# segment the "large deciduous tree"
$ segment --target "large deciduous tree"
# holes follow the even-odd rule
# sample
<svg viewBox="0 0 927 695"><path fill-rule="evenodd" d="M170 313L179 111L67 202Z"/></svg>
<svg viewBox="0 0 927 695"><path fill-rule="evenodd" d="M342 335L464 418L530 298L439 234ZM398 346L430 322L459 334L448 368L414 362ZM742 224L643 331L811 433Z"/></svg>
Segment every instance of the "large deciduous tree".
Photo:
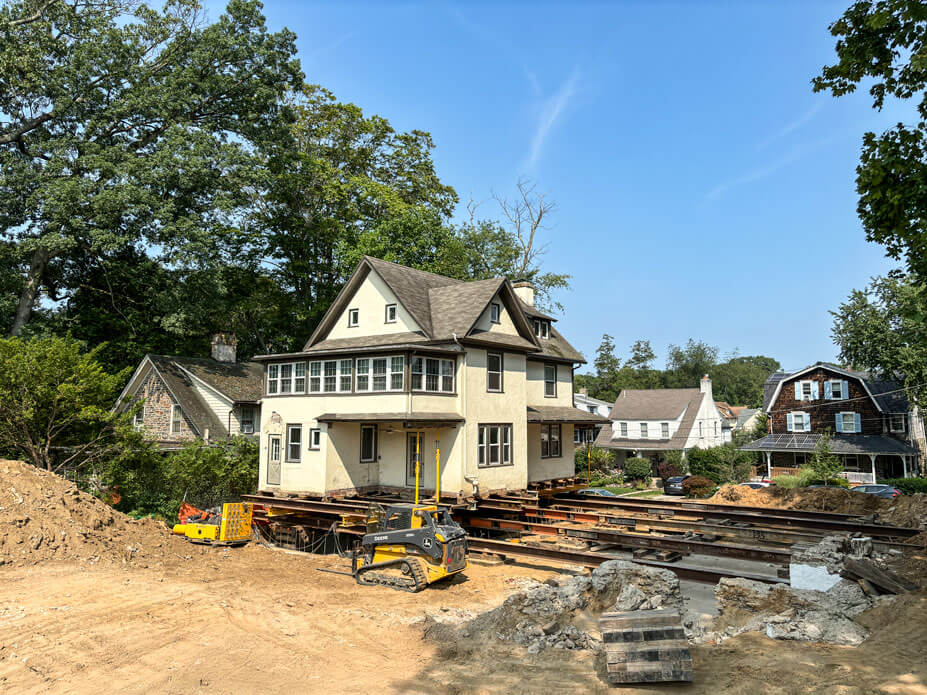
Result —
<svg viewBox="0 0 927 695"><path fill-rule="evenodd" d="M202 267L221 261L228 233L250 201L244 192L254 173L251 144L275 134L283 92L302 81L291 32L268 33L256 0L232 0L217 22L207 23L196 0L169 0L160 11L130 0L11 0L0 8L0 237L22 269L19 298L8 328L12 335L20 335L43 296L58 301L78 285L86 264L136 247L173 266Z"/></svg>

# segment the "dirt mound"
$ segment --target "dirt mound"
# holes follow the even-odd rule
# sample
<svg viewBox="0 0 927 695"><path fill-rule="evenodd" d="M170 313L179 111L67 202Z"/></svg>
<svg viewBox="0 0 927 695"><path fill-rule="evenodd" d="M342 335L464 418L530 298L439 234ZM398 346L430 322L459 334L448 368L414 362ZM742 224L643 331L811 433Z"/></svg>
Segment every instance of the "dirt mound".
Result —
<svg viewBox="0 0 927 695"><path fill-rule="evenodd" d="M23 462L0 460L0 565L28 565L54 559L93 563L102 562L130 563L142 566L159 565L170 559L182 559L205 551L172 536L164 524L150 519L135 520L113 509L101 501L77 489L75 485L55 474L41 470Z"/></svg>
<svg viewBox="0 0 927 695"><path fill-rule="evenodd" d="M893 500L862 493L857 493L840 488L787 489L775 487L757 489L736 485L726 485L706 501L710 503L841 513L856 516L876 515L879 522L906 527L920 527L927 524L927 495L920 494L900 497Z"/></svg>

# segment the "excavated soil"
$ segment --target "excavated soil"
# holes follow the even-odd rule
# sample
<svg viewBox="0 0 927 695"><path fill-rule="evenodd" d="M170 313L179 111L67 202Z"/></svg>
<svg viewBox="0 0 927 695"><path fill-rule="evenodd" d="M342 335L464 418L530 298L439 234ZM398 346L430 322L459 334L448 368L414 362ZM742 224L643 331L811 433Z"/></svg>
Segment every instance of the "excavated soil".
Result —
<svg viewBox="0 0 927 695"><path fill-rule="evenodd" d="M896 526L921 527L927 520L927 495L922 494L901 496L892 500L838 488L790 489L772 487L761 489L754 489L737 485L726 485L706 501L710 503L830 512L861 516L876 515L878 521Z"/></svg>
<svg viewBox="0 0 927 695"><path fill-rule="evenodd" d="M0 693L97 695L102 692L183 694L318 693L615 693L601 679L602 664L592 652L547 649L533 656L520 646L480 640L480 647L459 643L436 643L425 639L426 615L471 617L498 605L530 579L543 580L557 574L555 569L515 565L471 566L464 575L414 594L356 585L350 577L317 570L346 570L346 562L336 557L286 553L254 545L232 550L201 548L170 537L163 524L131 521L52 476L5 461L0 466L0 545L6 565L0 566ZM621 693L763 694L824 693L830 695L927 692L927 595L907 595L885 612L876 609L860 616L873 635L858 647L774 641L755 633L740 635L717 646L694 646L695 684L621 689Z"/></svg>

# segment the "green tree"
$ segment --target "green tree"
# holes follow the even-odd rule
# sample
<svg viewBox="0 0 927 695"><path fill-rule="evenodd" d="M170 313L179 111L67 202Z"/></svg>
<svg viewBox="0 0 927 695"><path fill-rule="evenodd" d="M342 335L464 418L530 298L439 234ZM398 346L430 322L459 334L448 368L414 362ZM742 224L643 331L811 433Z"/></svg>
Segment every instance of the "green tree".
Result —
<svg viewBox="0 0 927 695"><path fill-rule="evenodd" d="M11 335L20 335L43 297L58 301L76 286L84 261L118 253L128 247L143 249L175 267L201 267L222 261L229 233L250 201L245 192L256 171L249 145L262 138L276 138L281 99L286 89L301 80L291 32L267 33L257 0L231 0L226 11L215 23L205 23L196 0L174 0L159 11L128 0L71 3L60 0L10 0L0 7L0 215L0 241L13 246L23 268L19 298L8 328Z"/></svg>
<svg viewBox="0 0 927 695"><path fill-rule="evenodd" d="M652 364L656 358L656 356L648 340L637 340L631 347L631 355L625 364L635 370L648 370L652 369Z"/></svg>
<svg viewBox="0 0 927 695"><path fill-rule="evenodd" d="M810 459L807 465L803 467L813 471L816 477L823 481L825 485L833 479L837 478L839 474L843 471L843 466L838 456L832 453L830 447L830 442L831 438L830 434L825 432L820 437L817 443Z"/></svg>
<svg viewBox="0 0 927 695"><path fill-rule="evenodd" d="M836 98L851 93L867 79L874 108L881 110L887 97L916 100L917 121L909 124L900 123L881 134L867 132L863 135L861 156L856 179L859 201L857 209L868 239L884 245L890 258L905 259L909 268L923 280L927 277L927 10L921 0L863 0L853 3L843 15L829 26L830 32L836 39L837 62L824 68L812 81L814 91L830 91Z"/></svg>
<svg viewBox="0 0 927 695"><path fill-rule="evenodd" d="M744 405L748 407L758 407L762 405L764 383L767 378L781 366L777 360L763 356L749 356L743 357L735 356L725 362L713 366L708 371L713 383L713 392L716 400L724 401L734 405Z"/></svg>
<svg viewBox="0 0 927 695"><path fill-rule="evenodd" d="M669 345L668 350L667 364L665 378L667 387L676 388L689 388L698 386L702 377L710 372L717 362L719 351L717 347L712 346L705 342L689 339L685 346Z"/></svg>
<svg viewBox="0 0 927 695"><path fill-rule="evenodd" d="M107 373L96 359L99 349L83 353L80 343L70 338L26 339L0 339L0 448L7 457L22 459L49 471L79 471L91 466L99 466L109 458L118 456L138 439L130 423L131 413L118 415L110 410L128 375L128 370L115 374Z"/></svg>

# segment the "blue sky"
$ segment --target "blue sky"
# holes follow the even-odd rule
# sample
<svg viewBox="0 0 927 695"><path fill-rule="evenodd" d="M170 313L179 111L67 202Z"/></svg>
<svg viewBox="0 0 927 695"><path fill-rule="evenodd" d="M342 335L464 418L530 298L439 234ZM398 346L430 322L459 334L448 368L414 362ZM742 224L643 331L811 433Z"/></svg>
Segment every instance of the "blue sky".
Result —
<svg viewBox="0 0 927 695"><path fill-rule="evenodd" d="M851 291L894 266L877 245L867 243L855 212L854 172L863 131L883 129L908 116L908 106L891 103L881 114L872 110L866 90L841 100L811 92L810 79L832 60L834 40L826 29L850 2L537 2L317 3L267 1L265 8L271 27L295 30L306 80L326 86L340 98L387 118L398 130L423 129L434 135L437 172L462 198L489 199L491 192L512 193L519 176L529 176L557 202L545 268L573 274L572 290L558 295L565 308L558 327L591 360L604 332L613 335L622 356L636 339L650 339L662 367L668 345L696 338L718 346L723 353L766 354L792 369L835 357L829 314Z"/></svg>

